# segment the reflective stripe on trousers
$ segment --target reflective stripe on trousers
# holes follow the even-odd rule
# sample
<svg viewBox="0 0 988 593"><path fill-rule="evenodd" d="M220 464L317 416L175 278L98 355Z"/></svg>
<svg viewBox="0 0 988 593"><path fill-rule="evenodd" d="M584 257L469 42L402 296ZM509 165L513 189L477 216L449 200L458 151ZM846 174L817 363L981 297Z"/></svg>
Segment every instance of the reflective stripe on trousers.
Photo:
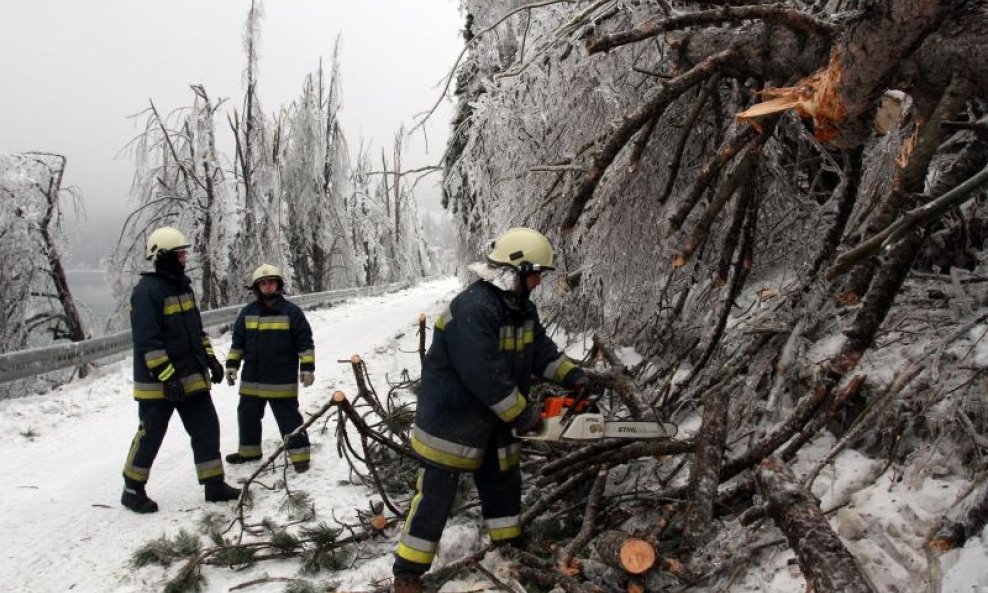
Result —
<svg viewBox="0 0 988 593"><path fill-rule="evenodd" d="M209 393L203 392L191 396L179 405L166 400L138 400L139 428L132 441L125 463L123 474L126 482L133 485L147 483L151 468L166 433L172 413L177 410L191 441L198 483L224 477L224 472L219 449L219 425L218 418Z"/></svg>
<svg viewBox="0 0 988 593"><path fill-rule="evenodd" d="M281 435L285 436L303 424L303 419L299 411L297 398L267 399L257 397L241 396L237 409L239 433L239 452L246 457L257 457L262 455L262 420L266 406L270 405ZM303 432L291 439L287 444L287 452L292 463L310 460L310 444L307 433Z"/></svg>
<svg viewBox="0 0 988 593"><path fill-rule="evenodd" d="M427 572L435 558L439 542L453 504L459 480L459 471L424 464L420 470L416 493L412 501L395 556L394 574L422 574ZM520 512L521 477L518 463L510 464L504 472L501 468L505 448L499 449L492 440L484 454L481 466L472 474L480 496L483 516L491 541L503 542L519 537L522 533L519 520Z"/></svg>

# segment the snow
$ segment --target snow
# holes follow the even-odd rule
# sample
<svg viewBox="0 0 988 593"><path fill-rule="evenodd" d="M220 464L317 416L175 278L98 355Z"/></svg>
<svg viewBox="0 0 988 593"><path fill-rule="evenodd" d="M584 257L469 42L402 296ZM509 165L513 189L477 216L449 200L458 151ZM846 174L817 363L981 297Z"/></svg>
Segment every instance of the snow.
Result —
<svg viewBox="0 0 988 593"><path fill-rule="evenodd" d="M160 590L165 580L175 574L176 566L131 568L128 557L141 545L166 533L171 538L183 528L195 533L198 519L207 511L229 512L232 504L206 504L197 484L188 439L176 414L153 468L147 491L162 509L154 515L137 515L120 506L122 464L137 424L136 404L131 397L131 358L102 367L83 380L73 382L42 396L0 401L0 450L6 478L0 486L0 532L5 542L0 557L0 574L4 575L3 591L131 592ZM333 308L306 313L314 330L317 360L316 385L301 392L302 412L316 411L337 388L351 395L355 391L349 357L360 353L378 390L386 386L385 375L395 377L405 368L418 375L417 320L421 312L434 319L460 286L455 279L434 280L390 295L358 299ZM353 518L356 508L366 508L370 493L361 487L340 484L349 476L347 463L336 456L332 431L311 430L313 465L308 473L297 476L289 471L292 486L308 491L315 502L319 520ZM220 591L266 574L292 577L298 573L297 562L279 560L242 571L208 568L207 591ZM214 385L212 396L221 420L221 448L224 454L237 450L236 387ZM390 576L392 542L375 551L382 558L352 571L349 579L361 585ZM256 518L276 514L283 497L254 488ZM271 452L279 441L276 425L269 413L264 421L265 449ZM245 478L257 467L226 465L228 483ZM213 344L223 354L229 349L230 335L213 336ZM282 591L285 583L272 582L251 587L250 591Z"/></svg>
<svg viewBox="0 0 988 593"><path fill-rule="evenodd" d="M100 367L88 377L39 396L0 401L0 458L4 459L4 480L0 487L0 529L4 543L0 558L1 590L31 592L66 591L123 593L159 591L179 566L133 568L128 560L138 547L163 535L174 537L182 528L196 534L198 521L209 511L230 515L232 504L205 504L196 481L187 437L178 420L174 419L153 469L148 489L162 509L154 515L137 515L120 507L121 467L136 425L136 406L131 397L131 363L130 358ZM823 469L812 488L835 529L880 591L926 592L927 560L923 545L937 519L953 504L968 482L940 470L938 458L903 467L847 449ZM317 354L316 386L300 392L303 412L318 410L333 391L355 392L349 357L357 353L364 359L377 390L386 389L386 377L397 377L406 367L413 376L418 375L417 318L423 312L432 320L460 288L457 280L446 277L388 295L363 298L307 314L314 331ZM313 468L304 475L287 474L293 488L308 491L315 503L319 521L349 520L375 496L368 489L348 484L349 467L336 454L332 425L328 431L309 430L313 445ZM982 593L988 590L988 531L940 557L941 593ZM727 591L802 592L806 586L788 546L779 545L767 548ZM317 583L335 582L342 591L368 591L376 582L389 578L396 534L393 530L381 541L365 545L352 569L303 577ZM206 567L206 591L217 592L266 576L280 578L301 576L297 560L266 561L245 570ZM437 558L437 566L456 560L479 548L482 533L474 517L460 515L450 519ZM223 453L236 450L236 388L214 385L213 396L221 421ZM251 521L282 516L283 494L256 488ZM806 472L825 456L836 440L826 432L801 452L795 470ZM279 440L275 424L269 414L264 423L266 451L271 452ZM491 553L483 564L510 582L503 559ZM228 482L246 478L257 466L226 466ZM244 589L253 592L285 591L285 582L273 580ZM490 583L455 583L445 586L444 592L485 589ZM229 347L229 334L213 337L213 344L224 354ZM632 350L620 350L622 359L630 363L637 356ZM972 329L972 342L981 334Z"/></svg>

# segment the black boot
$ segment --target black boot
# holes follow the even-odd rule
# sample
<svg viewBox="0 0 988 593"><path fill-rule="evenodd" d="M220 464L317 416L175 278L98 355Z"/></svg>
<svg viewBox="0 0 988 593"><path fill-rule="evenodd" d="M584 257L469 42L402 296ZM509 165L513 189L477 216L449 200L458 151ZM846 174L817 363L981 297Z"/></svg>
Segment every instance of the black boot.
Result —
<svg viewBox="0 0 988 593"><path fill-rule="evenodd" d="M241 464L249 462L256 461L261 459L261 455L254 457L245 457L238 453L232 453L225 456L226 463L235 464Z"/></svg>
<svg viewBox="0 0 988 593"><path fill-rule="evenodd" d="M221 479L213 481L207 482L204 487L205 499L208 502L222 502L226 501L237 500L241 494L241 490L227 484Z"/></svg>
<svg viewBox="0 0 988 593"><path fill-rule="evenodd" d="M421 577L417 575L409 574L404 574L402 575L395 575L393 583L393 593L422 593L425 587Z"/></svg>
<svg viewBox="0 0 988 593"><path fill-rule="evenodd" d="M295 471L300 474L305 472L309 470L310 466L310 461L298 461L293 464Z"/></svg>
<svg viewBox="0 0 988 593"><path fill-rule="evenodd" d="M134 512L142 514L153 513L158 511L158 506L156 502L147 497L144 486L127 486L126 484L121 497L121 504Z"/></svg>

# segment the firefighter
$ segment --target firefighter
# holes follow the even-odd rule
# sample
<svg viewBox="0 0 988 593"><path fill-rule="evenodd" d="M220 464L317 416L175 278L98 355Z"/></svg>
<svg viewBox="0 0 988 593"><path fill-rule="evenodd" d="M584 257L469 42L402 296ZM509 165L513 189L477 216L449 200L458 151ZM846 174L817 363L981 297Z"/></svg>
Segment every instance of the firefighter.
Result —
<svg viewBox="0 0 988 593"><path fill-rule="evenodd" d="M421 463L414 497L399 542L393 567L395 593L417 593L423 589L422 575L430 568L454 499L460 472L472 472L481 501L482 513L489 538L494 545L517 543L523 534L520 523L521 489L518 440L511 433L536 430L542 421L538 409L527 399L534 374L579 391L588 387L588 380L581 369L558 350L543 328L529 294L540 282L542 273L554 269L554 252L546 237L530 228L511 228L495 241L486 262L474 262L467 269L480 277L455 297L436 322L433 341L424 359L411 445Z"/></svg>
<svg viewBox="0 0 988 593"><path fill-rule="evenodd" d="M190 438L198 482L204 485L205 501L212 502L236 500L241 491L225 483L220 447L220 431L218 417L210 396L210 382L219 383L223 377L223 366L216 358L209 339L204 330L189 278L185 274L189 243L181 232L171 227L160 227L148 236L145 259L153 261L154 271L143 273L132 293L130 302L134 366L134 397L138 403L139 427L130 447L123 470L124 486L121 504L136 513L152 513L158 511L158 504L147 496L145 488L152 465L164 437L173 412L177 411Z"/></svg>
<svg viewBox="0 0 988 593"><path fill-rule="evenodd" d="M241 361L244 365L239 387L240 401L238 407L239 445L238 452L225 456L228 463L238 464L261 459L262 453L262 431L261 422L266 404L270 405L283 438L303 424L298 398L298 381L305 387L313 385L315 360L311 328L302 310L283 296L284 284L281 272L276 266L265 264L257 268L251 276L251 288L257 299L243 308L234 324L231 349L226 361L227 384L235 385ZM296 471L301 474L309 469L310 445L306 432L302 431L287 441L286 452Z"/></svg>

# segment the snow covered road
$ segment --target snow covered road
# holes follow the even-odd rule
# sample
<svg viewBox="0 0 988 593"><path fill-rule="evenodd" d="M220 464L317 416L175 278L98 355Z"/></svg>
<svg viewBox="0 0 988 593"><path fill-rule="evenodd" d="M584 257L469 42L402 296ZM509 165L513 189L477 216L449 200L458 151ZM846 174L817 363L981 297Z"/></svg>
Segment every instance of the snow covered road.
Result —
<svg viewBox="0 0 988 593"><path fill-rule="evenodd" d="M181 528L194 530L196 521L205 510L226 510L227 505L205 504L196 480L188 438L175 414L151 475L148 491L162 509L156 515L137 515L120 507L121 467L137 423L137 407L131 396L131 357L47 394L0 402L0 455L3 479L0 488L0 590L24 592L61 591L123 592L161 590L163 568L131 569L129 556L143 543L167 533L172 536ZM419 374L416 329L419 313L435 317L459 288L455 278L430 281L394 294L357 299L335 307L306 313L314 330L317 360L316 384L301 393L302 412L313 412L337 389L353 393L353 380L349 364L336 363L358 353L364 358L375 384L383 388L385 374L395 377L406 367L414 377ZM366 507L367 493L355 487L339 488L337 482L347 477L347 466L335 455L331 435L313 433L313 470L295 480L315 498L321 514L347 515L355 506ZM212 396L220 416L223 454L237 450L236 387L215 385ZM232 583L245 581L244 574L210 574L209 591L226 591ZM270 451L279 440L274 420L267 414L264 424L265 449ZM256 466L226 467L229 483L247 476ZM228 351L230 335L213 336L213 343L223 355ZM252 586L251 591L283 590L284 584L272 583L269 588Z"/></svg>

